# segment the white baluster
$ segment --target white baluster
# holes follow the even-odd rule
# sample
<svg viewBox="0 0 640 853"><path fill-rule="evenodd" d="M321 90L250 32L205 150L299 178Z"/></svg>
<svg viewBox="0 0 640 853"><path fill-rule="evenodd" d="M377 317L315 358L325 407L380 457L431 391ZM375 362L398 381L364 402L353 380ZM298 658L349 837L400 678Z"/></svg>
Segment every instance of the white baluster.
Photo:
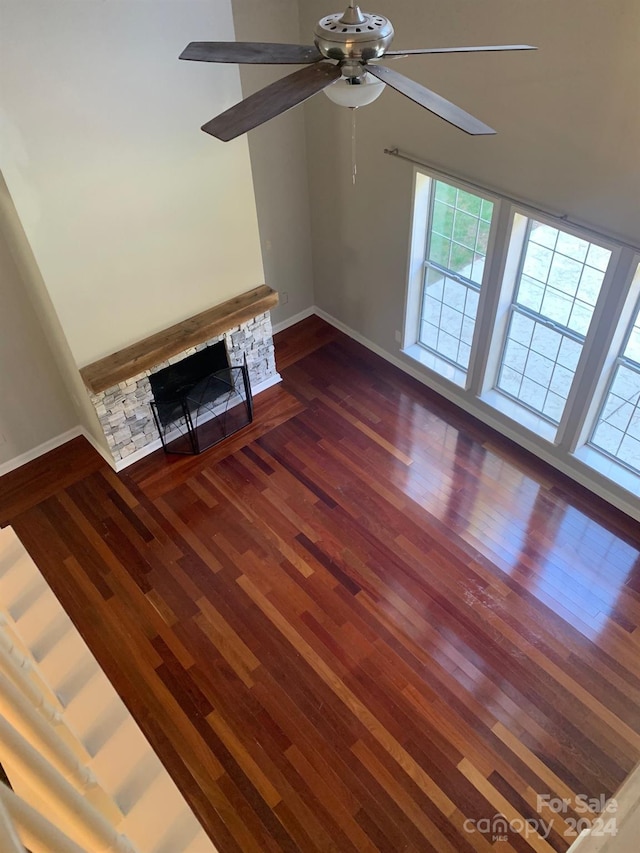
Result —
<svg viewBox="0 0 640 853"><path fill-rule="evenodd" d="M38 708L51 722L60 722L61 716L55 705L58 701L53 692L33 669L32 661L20 649L13 638L10 626L7 622L4 614L0 613L0 666L5 673L30 699L34 707Z"/></svg>
<svg viewBox="0 0 640 853"><path fill-rule="evenodd" d="M7 787L0 782L0 803L19 832L20 837L26 846L34 853L87 853L86 849L81 847ZM21 845L18 849L19 853L25 853L25 848ZM14 852L9 846L8 851ZM5 847L0 848L4 853Z"/></svg>
<svg viewBox="0 0 640 853"><path fill-rule="evenodd" d="M127 837L119 834L109 822L62 777L5 719L0 716L0 759L14 767L34 793L50 806L59 817L65 831L94 853L136 853Z"/></svg>
<svg viewBox="0 0 640 853"><path fill-rule="evenodd" d="M0 713L58 772L80 792L111 822L118 826L123 817L121 810L99 785L93 773L79 758L77 754L61 737L58 729L51 726L42 718L20 691L4 674L0 673Z"/></svg>
<svg viewBox="0 0 640 853"><path fill-rule="evenodd" d="M25 853L25 850L16 831L12 820L2 800L0 800L0 850L4 853Z"/></svg>

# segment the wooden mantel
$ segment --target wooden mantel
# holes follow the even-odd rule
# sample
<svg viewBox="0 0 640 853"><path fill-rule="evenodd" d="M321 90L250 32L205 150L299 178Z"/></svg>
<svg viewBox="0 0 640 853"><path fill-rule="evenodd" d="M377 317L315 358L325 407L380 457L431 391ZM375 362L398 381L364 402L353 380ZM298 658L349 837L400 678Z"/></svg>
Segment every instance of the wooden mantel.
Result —
<svg viewBox="0 0 640 853"><path fill-rule="evenodd" d="M84 367L80 372L86 386L90 392L97 394L158 364L196 345L223 333L240 324L273 308L278 302L278 293L266 285L261 285L255 288L114 353Z"/></svg>

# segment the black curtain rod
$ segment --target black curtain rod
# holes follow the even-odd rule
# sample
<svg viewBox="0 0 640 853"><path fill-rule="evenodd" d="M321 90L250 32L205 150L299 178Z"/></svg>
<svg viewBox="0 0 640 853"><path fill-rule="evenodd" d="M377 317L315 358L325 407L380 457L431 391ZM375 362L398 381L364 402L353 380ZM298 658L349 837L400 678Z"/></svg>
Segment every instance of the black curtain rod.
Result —
<svg viewBox="0 0 640 853"><path fill-rule="evenodd" d="M632 243L626 239L612 232L606 232L600 231L590 225L577 220L570 219L567 214L563 214L538 207L522 199L510 196L500 191L478 184L464 176L451 172L445 172L439 167L405 152L396 147L391 149L387 148L382 149L384 154L394 157L425 168L445 179L450 178L466 184L480 193L487 193L518 207L524 208L527 212L540 214L566 223L587 233L597 239L614 242L621 247L630 249L635 252L640 252L640 245Z"/></svg>

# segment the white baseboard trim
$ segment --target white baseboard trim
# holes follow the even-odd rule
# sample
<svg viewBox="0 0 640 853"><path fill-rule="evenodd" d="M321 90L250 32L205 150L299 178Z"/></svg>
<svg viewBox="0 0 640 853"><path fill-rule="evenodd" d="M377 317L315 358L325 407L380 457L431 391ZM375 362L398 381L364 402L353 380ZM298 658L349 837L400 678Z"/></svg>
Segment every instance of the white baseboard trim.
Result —
<svg viewBox="0 0 640 853"><path fill-rule="evenodd" d="M40 456L52 450L81 435L85 435L82 427L78 425L67 431L8 461L4 463L0 464L0 477L34 460Z"/></svg>
<svg viewBox="0 0 640 853"><path fill-rule="evenodd" d="M137 451L120 460L106 459L116 472L121 471L144 458L157 450L161 449L162 445L160 437ZM271 387L281 382L283 378L277 372L264 381L252 386L252 393L254 397ZM100 448L92 441L93 446L106 457Z"/></svg>
<svg viewBox="0 0 640 853"><path fill-rule="evenodd" d="M157 450L161 449L162 445L160 438L156 439L139 450L132 453L123 459L114 460L112 459L110 464L114 468L116 472L120 472L131 465L150 455Z"/></svg>
<svg viewBox="0 0 640 853"><path fill-rule="evenodd" d="M319 312L318 309L312 305L300 312L278 323L273 325L273 333L276 334Z"/></svg>
<svg viewBox="0 0 640 853"><path fill-rule="evenodd" d="M97 453L102 456L105 461L116 471L115 461L109 451L103 446L100 443L87 429L81 427L81 433L92 446Z"/></svg>
<svg viewBox="0 0 640 853"><path fill-rule="evenodd" d="M274 374L256 385L252 385L252 393L254 397L271 387L272 387L282 382L282 377L277 371Z"/></svg>
<svg viewBox="0 0 640 853"><path fill-rule="evenodd" d="M532 453L555 468L636 520L640 520L640 505L622 489L618 492L613 484L597 480L588 467L582 465L577 459L575 466L549 453L547 449L490 413L479 409L433 376L425 373L385 350L319 307L314 305L273 327L274 334L315 314L354 340L459 407L464 411ZM160 438L122 460L115 461L87 430L79 425L70 430L7 462L0 464L0 477L82 434L113 469L119 472L162 447ZM281 374L277 373L252 388L254 396L282 381Z"/></svg>
<svg viewBox="0 0 640 853"><path fill-rule="evenodd" d="M640 521L640 505L622 489L618 490L616 485L604 479L600 480L597 474L577 460L572 464L550 453L547 448L513 427L507 422L476 406L433 376L425 373L391 354L322 309L315 307L314 313L336 328L374 353L442 396L475 418L530 452L573 480L631 517Z"/></svg>
<svg viewBox="0 0 640 853"><path fill-rule="evenodd" d="M0 464L0 477L79 436L83 436L111 467L118 472L161 448L162 444L159 438L122 460L115 460L111 455L84 426L79 425L15 458L4 463ZM252 386L252 392L254 397L271 387L281 382L282 378L278 372L262 382Z"/></svg>

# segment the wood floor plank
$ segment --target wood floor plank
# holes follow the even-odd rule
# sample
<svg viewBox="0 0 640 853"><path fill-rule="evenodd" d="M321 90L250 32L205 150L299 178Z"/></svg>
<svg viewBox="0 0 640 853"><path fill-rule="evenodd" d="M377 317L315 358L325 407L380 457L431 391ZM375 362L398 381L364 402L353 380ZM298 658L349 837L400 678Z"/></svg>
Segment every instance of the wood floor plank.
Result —
<svg viewBox="0 0 640 853"><path fill-rule="evenodd" d="M573 840L566 817L577 817L578 796L612 795L640 758L640 531L625 517L315 317L277 335L276 356L284 382L257 397L254 424L199 457L170 458L156 452L118 476L80 438L0 480L0 523L11 523L221 851L391 851L453 853L498 850L564 852ZM505 842L469 828L501 811L511 823ZM567 815L559 815L537 802L544 794L569 800ZM554 823L546 839L525 831L527 819Z"/></svg>

